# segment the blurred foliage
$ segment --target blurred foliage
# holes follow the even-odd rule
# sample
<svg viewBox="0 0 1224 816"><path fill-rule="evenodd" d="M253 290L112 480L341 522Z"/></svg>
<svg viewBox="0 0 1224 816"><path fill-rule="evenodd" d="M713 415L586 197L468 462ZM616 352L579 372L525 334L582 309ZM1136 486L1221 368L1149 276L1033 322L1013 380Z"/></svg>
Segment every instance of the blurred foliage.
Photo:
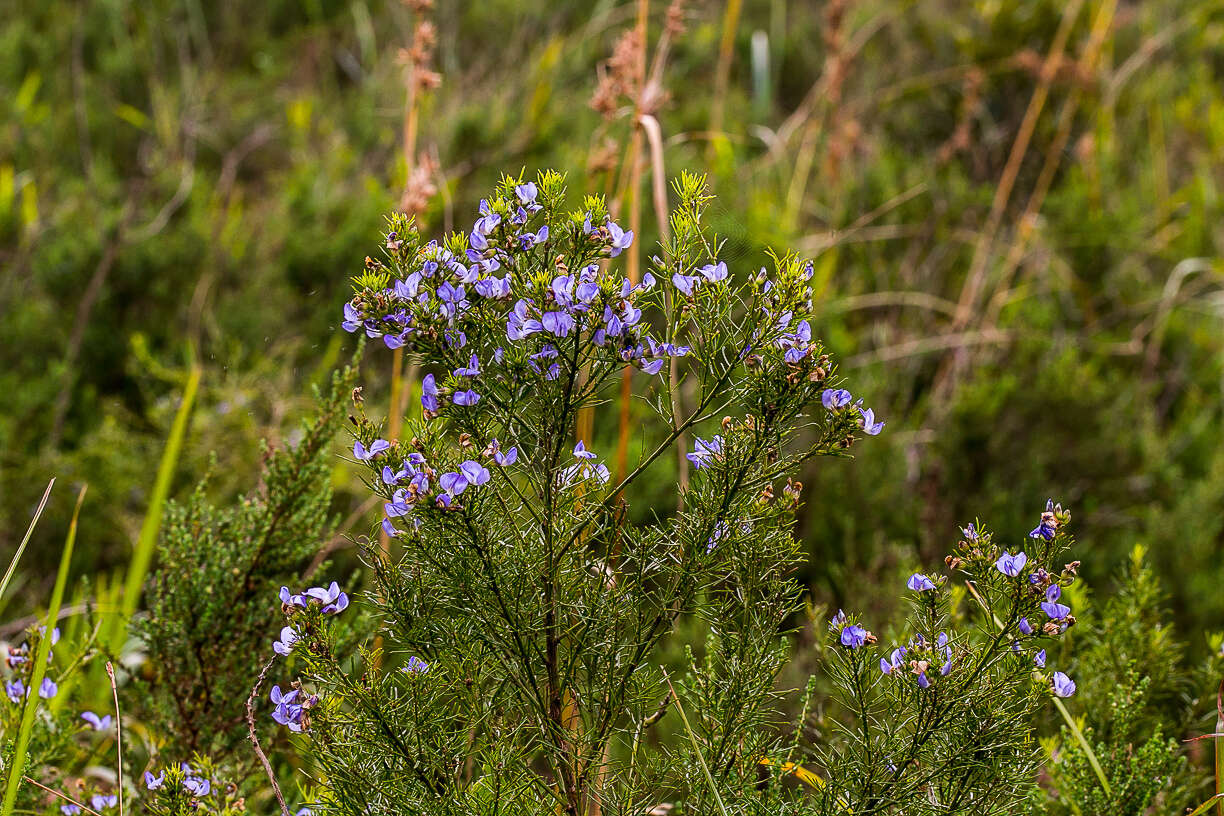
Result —
<svg viewBox="0 0 1224 816"><path fill-rule="evenodd" d="M1218 550L1224 533L1224 311L1220 185L1224 144L1224 11L1214 2L930 2L750 0L734 24L726 95L714 92L723 22L721 2L691 0L662 78L667 94L658 109L667 175L704 168L721 202L712 223L727 240L723 257L739 272L764 264L765 245L795 246L816 255L821 321L815 328L889 428L853 462L813 467L803 481L820 500L799 527L812 559L803 576L819 600L883 618L894 594L873 591L938 552L972 511L1017 531L1051 492L1077 507L1080 536L1095 543L1082 571L1104 593L1138 542L1169 590L1173 618L1198 653L1224 613ZM106 0L85 4L17 0L0 25L0 534L0 551L14 549L48 476L90 484L77 569L104 574L122 565L135 538L190 360L202 361L206 373L178 475L180 493L207 469L207 450L218 450L212 498L229 498L256 482L260 438L293 442L310 385L322 381L342 352L338 303L408 178L402 142L405 84L398 52L410 42L414 13L395 0L207 4L194 0ZM493 0L436 4L438 88L422 96L419 149L437 160L436 192L420 219L429 231L468 227L481 192L507 167L568 169L571 195L623 188L616 166L631 144L628 118L603 118L588 106L601 64L633 21L635 3ZM25 597L45 598L71 491L56 496L25 561ZM361 501L355 477L339 462L333 471L334 509L348 515ZM387 403L383 357L363 377L372 413ZM613 445L616 408L605 407L594 421L599 445ZM670 512L666 490L642 490L640 512ZM1036 100L1031 139L1008 165ZM665 8L654 2L648 38L656 43ZM640 218L646 247L656 238L652 212ZM1065 49L1051 50L1065 21Z"/></svg>

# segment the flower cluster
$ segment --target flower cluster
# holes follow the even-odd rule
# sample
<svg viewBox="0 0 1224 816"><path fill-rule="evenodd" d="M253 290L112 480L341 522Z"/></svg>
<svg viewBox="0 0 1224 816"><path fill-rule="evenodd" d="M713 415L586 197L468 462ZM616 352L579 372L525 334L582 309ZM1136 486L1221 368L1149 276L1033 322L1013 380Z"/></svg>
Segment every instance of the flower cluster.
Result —
<svg viewBox="0 0 1224 816"><path fill-rule="evenodd" d="M514 184L513 191L480 203L480 213L469 234L452 236L451 249L432 242L413 251L395 231L387 237L395 269L367 258L368 284L343 307L342 327L349 332L362 331L393 349L415 342L422 349L463 349L482 314L498 315L511 348L522 348L527 366L547 380L558 378L561 368L555 343L577 333L584 334L594 347L607 352L607 362L629 363L649 374L658 374L668 359L689 354L690 348L657 341L644 329L640 299L655 288L656 278L647 272L637 284L602 271L599 259L615 257L632 244L634 235L607 218L599 225L590 211L580 223L534 225L553 214L538 203L540 192L535 183ZM480 400L479 381L485 367L502 363L507 350L499 347L491 360L473 356L453 373L458 385L446 390L450 405L472 407ZM561 263L550 277L541 281L527 271L528 262L541 250L563 241L586 260L572 272ZM422 401L428 414L440 411L438 384L430 374ZM706 266L695 279L714 282L728 277L725 263ZM693 285L677 284L691 294Z"/></svg>
<svg viewBox="0 0 1224 816"><path fill-rule="evenodd" d="M392 538L404 532L396 528L393 519L410 516L419 507L430 505L445 510L457 507L455 500L469 489L482 487L491 480L491 472L486 463L502 467L512 466L518 459L518 449L515 445L505 449L495 437L484 448L481 459L468 459L461 462L454 469L439 473L419 451L413 451L404 456L392 456L392 445L385 440L375 439L367 446L359 440L354 444L354 457L368 463L378 472L382 485L390 494L384 505L383 531ZM436 410L437 391L431 374L425 378L422 404L426 411Z"/></svg>
<svg viewBox="0 0 1224 816"><path fill-rule="evenodd" d="M349 599L346 593L340 590L338 583L334 581L327 587L312 587L300 593L294 594L286 587L282 586L279 593L279 597L286 612L290 611L295 608L306 609L312 606L318 606L323 614L336 614L347 608L349 604Z"/></svg>
<svg viewBox="0 0 1224 816"><path fill-rule="evenodd" d="M1002 576L1003 582L998 585L998 602L1009 604L1013 614L1007 624L999 623L1011 653L1023 654L1035 638L1058 636L1076 622L1069 606L1061 602L1064 587L1074 581L1080 563L1072 562L1057 576L1039 565L1053 556L1054 552L1044 549L1036 559L1021 550L994 549L990 533L970 524L962 528L961 554L947 557L946 562L951 569L965 569L975 576L984 574L978 586L993 573ZM952 673L955 661L950 635L942 631L933 635L915 634L907 645L894 647L888 656L878 659L882 675L911 674L920 688L929 688L937 677L946 677ZM937 593L947 579L914 572L906 581L906 588L923 596L925 608L934 611ZM1030 535L1046 545L1054 540L1056 530L1070 518L1059 505L1048 502L1039 527ZM873 638L862 625L846 623L844 613L833 620L840 627L839 642L848 649L858 649ZM1049 678L1037 674L1056 696L1067 697L1075 692L1075 684L1064 672L1054 672ZM851 404L849 393L842 391L825 391L825 404L832 410L839 410ZM1046 651L1039 649L1029 655L1037 670L1046 668ZM1045 622L1034 625L1028 617L1039 610L1046 617ZM938 665L938 674L929 670Z"/></svg>
<svg viewBox="0 0 1224 816"><path fill-rule="evenodd" d="M270 694L270 699L274 706L271 716L279 724L287 726L291 732L300 733L308 728L309 722L307 714L318 702L317 694L303 699L301 690L296 688L283 693L278 685L273 685Z"/></svg>
<svg viewBox="0 0 1224 816"><path fill-rule="evenodd" d="M899 647L894 649L888 658L881 657L879 663L881 673L885 675L893 675L908 665L909 673L915 676L915 681L920 688L929 688L931 683L927 673L933 663L939 663L939 675L945 677L951 674L953 663L953 652L947 633L940 631L937 636L933 645L920 633L914 636L907 647Z"/></svg>
<svg viewBox="0 0 1224 816"><path fill-rule="evenodd" d="M859 425L867 435L878 435L883 429L885 425L884 421L877 422L873 409L864 407L862 399L855 401L848 390L840 388L838 389L826 389L821 396L823 407L832 412L839 412L847 409L857 412Z"/></svg>

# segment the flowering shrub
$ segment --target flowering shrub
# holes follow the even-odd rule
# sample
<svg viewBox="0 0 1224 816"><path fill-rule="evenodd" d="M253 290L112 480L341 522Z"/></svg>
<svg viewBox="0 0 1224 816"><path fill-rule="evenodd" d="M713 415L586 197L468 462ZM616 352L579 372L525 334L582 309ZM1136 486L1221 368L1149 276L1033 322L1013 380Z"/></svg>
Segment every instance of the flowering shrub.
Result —
<svg viewBox="0 0 1224 816"><path fill-rule="evenodd" d="M343 313L344 328L405 350L424 367L419 419L393 440L358 407L352 455L383 502L382 529L400 549L394 561L369 551L377 583L371 598L382 621L382 651L364 648L353 663L337 648L327 605L285 603L288 624L274 648L291 651L303 690L275 690L276 719L305 734L327 789L323 806L339 812L398 813L453 807L462 812L629 810L660 796L750 795L757 789L760 759L775 750L776 675L787 655L777 636L796 607L798 588L786 578L800 556L789 530L800 487L786 478L800 461L845 451L859 434L882 430L871 411L831 384L835 368L811 332L811 265L788 255L770 271L733 274L700 223L707 200L702 179L686 175L675 185L680 203L670 220L673 234L640 282L625 278L611 262L635 240L591 197L574 213L561 211L562 178L549 172L534 182L507 180L483 203L472 231L427 244L404 218L392 217L384 261L369 260ZM578 411L606 399L628 366L648 379L663 440L625 473L612 473L606 458L572 433ZM645 525L627 521L626 493L679 439L691 436L694 474L677 515ZM706 621L710 637L674 680L651 660L681 617ZM693 740L671 756L643 750L667 712L682 708L691 714ZM710 769L705 782L691 776L698 763Z"/></svg>
<svg viewBox="0 0 1224 816"><path fill-rule="evenodd" d="M1076 621L1069 606L1061 602L1063 589L1075 581L1080 562L1061 563L1071 542L1065 530L1071 514L1050 502L1027 542L1009 547L996 542L994 533L976 524L967 524L955 549L944 562L949 575L914 573L906 584L913 612L891 639L879 638L854 616L839 612L830 623L834 642L829 667L846 720L840 736L813 749L825 780L820 794L827 808L846 807L853 813L930 812L1012 813L1033 787L1038 759L1033 731L1048 698L1074 696L1077 683L1051 661L1047 653ZM921 801L923 810L897 810L902 802L914 807Z"/></svg>

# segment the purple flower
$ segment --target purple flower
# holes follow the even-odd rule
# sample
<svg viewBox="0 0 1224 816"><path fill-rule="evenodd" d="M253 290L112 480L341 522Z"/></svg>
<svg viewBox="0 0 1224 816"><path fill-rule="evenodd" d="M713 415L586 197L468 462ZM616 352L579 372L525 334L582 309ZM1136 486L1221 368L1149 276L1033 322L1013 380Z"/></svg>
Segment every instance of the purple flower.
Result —
<svg viewBox="0 0 1224 816"><path fill-rule="evenodd" d="M699 276L686 276L677 272L672 275L673 285L682 293L687 296L692 296L696 287L703 279Z"/></svg>
<svg viewBox="0 0 1224 816"><path fill-rule="evenodd" d="M1044 668L1046 664L1046 651L1042 648L1034 657L1034 663L1039 668Z"/></svg>
<svg viewBox="0 0 1224 816"><path fill-rule="evenodd" d="M60 812L66 816L74 816L81 813L81 808L79 805L72 803L60 805Z"/></svg>
<svg viewBox="0 0 1224 816"><path fill-rule="evenodd" d="M209 796L211 792L211 781L206 778L191 776L183 778L183 788L197 797ZM296 730L301 731L300 724ZM300 705L298 708L300 713Z"/></svg>
<svg viewBox="0 0 1224 816"><path fill-rule="evenodd" d="M361 461L368 461L372 459L390 448L390 443L382 439L375 439L368 448L359 440L354 443L353 453L355 458Z"/></svg>
<svg viewBox="0 0 1224 816"><path fill-rule="evenodd" d="M1027 636L1032 635L1034 630L1026 617L1022 617L1018 623L1018 628L1021 633Z"/></svg>
<svg viewBox="0 0 1224 816"><path fill-rule="evenodd" d="M930 682L925 672L921 670L917 675L917 683L920 687L924 689L929 688Z"/></svg>
<svg viewBox="0 0 1224 816"><path fill-rule="evenodd" d="M104 810L113 807L117 804L117 796L113 794L106 795L98 794L91 797L90 803L93 810L98 811Z"/></svg>
<svg viewBox="0 0 1224 816"><path fill-rule="evenodd" d="M583 440L579 440L573 450L573 456L580 459L591 460L597 458L597 454L586 450Z"/></svg>
<svg viewBox="0 0 1224 816"><path fill-rule="evenodd" d="M145 771L143 777L145 785L147 790L157 790L163 786L165 779L165 773L164 769L161 773L155 776L149 771Z"/></svg>
<svg viewBox="0 0 1224 816"><path fill-rule="evenodd" d="M936 585L926 576L922 574L915 573L910 576L907 582L907 587L913 591L922 592L936 589Z"/></svg>
<svg viewBox="0 0 1224 816"><path fill-rule="evenodd" d="M634 234L632 230L626 231L614 222L609 220L606 225L610 238L609 248L611 257L615 257L632 244L634 238Z"/></svg>
<svg viewBox="0 0 1224 816"><path fill-rule="evenodd" d="M826 409L831 411L843 408L850 404L852 397L849 391L842 389L828 389L823 392L821 397L822 403Z"/></svg>
<svg viewBox="0 0 1224 816"><path fill-rule="evenodd" d="M410 657L405 666L401 668L401 671L410 674L423 674L429 672L429 663L414 655Z"/></svg>
<svg viewBox="0 0 1224 816"><path fill-rule="evenodd" d="M274 706L272 717L275 721L288 727L291 731L298 732L303 731L302 718L304 707L298 703L299 691L293 690L287 693L282 693L278 685L273 685L270 694L270 699Z"/></svg>
<svg viewBox="0 0 1224 816"><path fill-rule="evenodd" d="M965 527L960 529L966 540L972 543L977 541L979 537L979 533L976 529L975 524L971 522Z"/></svg>
<svg viewBox="0 0 1224 816"><path fill-rule="evenodd" d="M1064 672L1054 672L1052 678L1052 686L1054 694L1059 697L1064 698L1072 696L1076 690L1076 684Z"/></svg>
<svg viewBox="0 0 1224 816"><path fill-rule="evenodd" d="M686 458L692 463L697 470L705 468L715 459L722 456L723 450L723 440L721 435L716 435L707 441L699 438L695 439L693 452L686 454Z"/></svg>
<svg viewBox="0 0 1224 816"><path fill-rule="evenodd" d="M1018 576L1028 561L1025 553L1021 551L1014 555L1005 551L996 562L995 567L1003 574L1013 578Z"/></svg>
<svg viewBox="0 0 1224 816"><path fill-rule="evenodd" d="M439 410L438 391L434 375L428 374L422 379L422 390L421 403L424 411L435 415Z"/></svg>
<svg viewBox="0 0 1224 816"><path fill-rule="evenodd" d="M453 371L455 377L475 377L480 375L481 371L477 355L471 354L467 367L461 367Z"/></svg>
<svg viewBox="0 0 1224 816"><path fill-rule="evenodd" d="M511 465L517 461L518 455L518 451L517 447L512 447L504 452L497 450L493 453L493 459L497 465L504 467Z"/></svg>
<svg viewBox="0 0 1224 816"><path fill-rule="evenodd" d="M306 597L300 594L292 594L288 587L282 586L279 592L279 597L283 605L305 608L307 605Z"/></svg>
<svg viewBox="0 0 1224 816"><path fill-rule="evenodd" d="M351 333L357 331L361 326L362 322L360 313L357 310L351 303L345 303L343 307L344 320L341 325L344 330Z"/></svg>
<svg viewBox="0 0 1224 816"><path fill-rule="evenodd" d="M460 471L469 484L473 486L479 486L488 482L490 478L490 473L488 469L475 460L467 460L460 465Z"/></svg>
<svg viewBox="0 0 1224 816"><path fill-rule="evenodd" d="M458 496L467 488L468 482L464 475L458 472L448 472L443 474L439 479L439 485L445 491L448 496Z"/></svg>
<svg viewBox="0 0 1224 816"><path fill-rule="evenodd" d="M719 262L712 264L708 264L702 267L698 271L707 281L714 282L725 280L728 276L728 270L725 262Z"/></svg>
<svg viewBox="0 0 1224 816"><path fill-rule="evenodd" d="M542 314L541 324L544 330L559 338L565 338L574 327L575 323L574 319L566 312L554 311L549 311Z"/></svg>
<svg viewBox="0 0 1224 816"><path fill-rule="evenodd" d="M880 658L880 669L883 674L888 675L902 667L907 651L904 647L900 647L893 650L889 659Z"/></svg>
<svg viewBox="0 0 1224 816"><path fill-rule="evenodd" d="M538 191L534 182L528 182L515 186L515 193L521 204L525 206L534 204L537 197Z"/></svg>
<svg viewBox="0 0 1224 816"><path fill-rule="evenodd" d="M1067 617L1071 611L1069 606L1057 602L1061 595L1061 587L1057 584L1052 584L1048 589L1046 595L1046 601L1041 604L1041 607L1048 617L1054 620L1061 620Z"/></svg>
<svg viewBox="0 0 1224 816"><path fill-rule="evenodd" d="M1057 521L1055 515L1055 507L1051 499L1048 499L1045 511L1042 513L1040 523L1029 534L1031 538L1042 538L1048 541L1054 539L1057 526Z"/></svg>
<svg viewBox="0 0 1224 816"><path fill-rule="evenodd" d="M287 626L282 628L279 640L273 643L273 651L283 656L287 656L291 653L293 644L300 638L292 627Z"/></svg>
<svg viewBox="0 0 1224 816"><path fill-rule="evenodd" d="M110 729L113 723L113 719L110 714L100 717L92 711L86 711L81 714L81 719L85 720L95 731L105 731Z"/></svg>
<svg viewBox="0 0 1224 816"><path fill-rule="evenodd" d="M44 699L50 699L56 696L58 692L58 685L48 677L44 677L39 688L39 696Z"/></svg>
<svg viewBox="0 0 1224 816"><path fill-rule="evenodd" d="M452 399L455 404L461 406L474 406L480 401L480 395L472 389L461 390L454 392Z"/></svg>
<svg viewBox="0 0 1224 816"><path fill-rule="evenodd" d="M842 628L839 639L842 645L848 648L855 649L862 647L865 643L869 633L865 628L856 624L851 624Z"/></svg>
<svg viewBox="0 0 1224 816"><path fill-rule="evenodd" d="M526 232L519 236L520 243L524 251L530 250L537 245L547 241L549 234L549 229L546 223L535 233Z"/></svg>
<svg viewBox="0 0 1224 816"><path fill-rule="evenodd" d="M318 587L312 587L304 592L305 596L322 604L322 614L335 614L347 608L349 601L347 594L341 591L337 582L333 581L328 588Z"/></svg>
<svg viewBox="0 0 1224 816"><path fill-rule="evenodd" d="M865 407L861 412L860 420L863 431L867 434L872 436L877 435L882 431L886 423L882 421L875 423L875 416L873 410Z"/></svg>

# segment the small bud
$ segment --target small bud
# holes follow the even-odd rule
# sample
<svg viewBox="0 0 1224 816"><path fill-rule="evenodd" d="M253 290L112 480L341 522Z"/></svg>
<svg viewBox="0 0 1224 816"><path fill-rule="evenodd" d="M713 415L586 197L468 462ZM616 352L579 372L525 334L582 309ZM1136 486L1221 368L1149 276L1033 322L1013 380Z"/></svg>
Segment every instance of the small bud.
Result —
<svg viewBox="0 0 1224 816"><path fill-rule="evenodd" d="M459 439L459 443L462 448L467 448L472 446L471 435L465 432L460 434Z"/></svg>
<svg viewBox="0 0 1224 816"><path fill-rule="evenodd" d="M730 416L726 416L722 419L721 426L724 432L728 431L734 419Z"/></svg>
<svg viewBox="0 0 1224 816"><path fill-rule="evenodd" d="M363 386L357 386L352 391L351 397L353 402L359 405L364 402L363 393Z"/></svg>

